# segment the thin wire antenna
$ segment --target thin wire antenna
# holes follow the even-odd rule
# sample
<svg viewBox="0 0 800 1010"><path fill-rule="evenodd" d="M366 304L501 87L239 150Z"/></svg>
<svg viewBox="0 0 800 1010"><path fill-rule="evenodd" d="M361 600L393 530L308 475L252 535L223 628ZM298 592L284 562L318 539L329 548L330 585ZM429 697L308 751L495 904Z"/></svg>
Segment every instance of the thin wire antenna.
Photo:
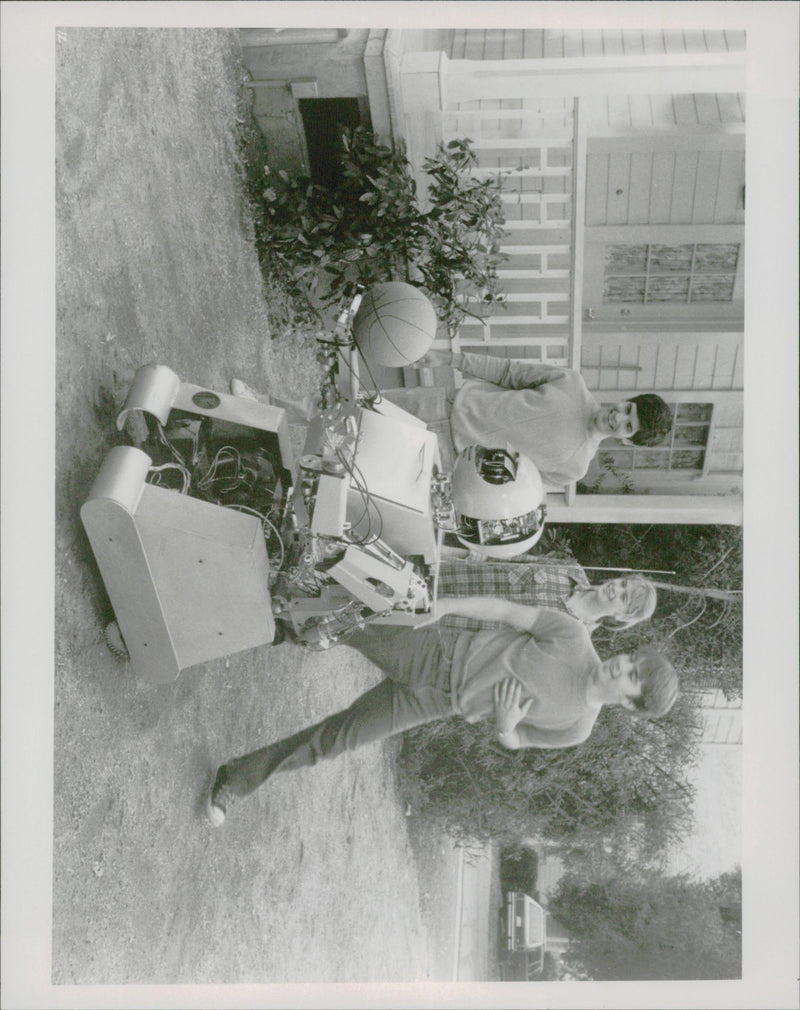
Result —
<svg viewBox="0 0 800 1010"><path fill-rule="evenodd" d="M676 571L651 570L634 568L620 567L610 567L588 566L582 565L583 569L589 571L611 571L646 574L677 575Z"/></svg>

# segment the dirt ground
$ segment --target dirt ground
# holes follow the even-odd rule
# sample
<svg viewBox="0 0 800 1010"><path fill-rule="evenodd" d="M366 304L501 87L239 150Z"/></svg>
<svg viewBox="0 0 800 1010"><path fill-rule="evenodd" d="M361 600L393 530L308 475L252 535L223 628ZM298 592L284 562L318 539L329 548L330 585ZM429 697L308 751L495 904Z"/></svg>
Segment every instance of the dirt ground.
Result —
<svg viewBox="0 0 800 1010"><path fill-rule="evenodd" d="M219 832L205 822L200 803L217 764L342 707L379 678L376 669L349 648L316 654L289 647L244 652L185 672L171 685L148 685L108 652L100 634L110 610L78 512L107 449L115 442L114 418L137 367L149 361L170 365L184 380L226 392L231 377L239 374L261 389L310 391L314 384L312 337L271 339L257 261L239 191L235 131L242 76L236 33L227 31L82 29L57 32L57 368L55 772L52 983L300 982L408 981L449 978L452 919L451 842L418 824L416 854L395 776L396 741L272 783L237 809Z"/></svg>

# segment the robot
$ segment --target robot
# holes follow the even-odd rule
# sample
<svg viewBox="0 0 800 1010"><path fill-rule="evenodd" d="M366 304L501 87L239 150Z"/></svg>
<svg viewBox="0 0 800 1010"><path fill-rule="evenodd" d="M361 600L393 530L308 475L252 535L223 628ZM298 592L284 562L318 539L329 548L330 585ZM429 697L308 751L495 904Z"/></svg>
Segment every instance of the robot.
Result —
<svg viewBox="0 0 800 1010"><path fill-rule="evenodd" d="M368 623L414 624L427 619L435 600L438 564L445 537L454 537L478 557L510 557L530 548L544 532L543 484L532 461L510 449L472 446L458 456L452 474L442 471L436 437L421 421L363 388L359 375L358 320L360 293L342 310L332 335L319 341L318 358L324 369L316 413L308 426L302 455L295 461L283 409L186 384L166 365L147 365L138 370L116 423L130 444L115 446L105 459L80 513L116 618L106 636L113 650L129 658L138 675L155 682L169 682L193 665L288 637L314 650L331 648ZM374 298L369 322L374 333Z"/></svg>

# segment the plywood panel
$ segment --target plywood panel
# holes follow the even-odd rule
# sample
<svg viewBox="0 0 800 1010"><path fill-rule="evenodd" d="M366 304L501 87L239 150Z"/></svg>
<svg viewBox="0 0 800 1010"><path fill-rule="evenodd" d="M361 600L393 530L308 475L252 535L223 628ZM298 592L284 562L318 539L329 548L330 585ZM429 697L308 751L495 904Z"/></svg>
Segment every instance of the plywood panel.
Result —
<svg viewBox="0 0 800 1010"><path fill-rule="evenodd" d="M608 189L609 157L604 154L588 155L587 161L586 216L587 225L602 225L607 223L607 197Z"/></svg>
<svg viewBox="0 0 800 1010"><path fill-rule="evenodd" d="M696 345L697 349L696 367L691 388L700 389L710 389L713 384L713 378L715 363L717 355L717 345L705 341Z"/></svg>
<svg viewBox="0 0 800 1010"><path fill-rule="evenodd" d="M644 30L642 34L645 53L664 53L665 49L664 32L657 30Z"/></svg>
<svg viewBox="0 0 800 1010"><path fill-rule="evenodd" d="M675 158L672 198L669 224L687 224L692 222L695 183L697 174L698 153L689 151L676 153Z"/></svg>
<svg viewBox="0 0 800 1010"><path fill-rule="evenodd" d="M631 160L631 155L609 155L608 162L607 211L607 221L608 225L627 224L628 198L628 191L630 182Z"/></svg>
<svg viewBox="0 0 800 1010"><path fill-rule="evenodd" d="M745 31L739 30L730 31L726 30L724 33L729 52L741 52L745 51L746 45L746 35Z"/></svg>
<svg viewBox="0 0 800 1010"><path fill-rule="evenodd" d="M565 30L563 37L563 42L564 56L568 58L575 58L583 55L583 45L582 32L577 30Z"/></svg>
<svg viewBox="0 0 800 1010"><path fill-rule="evenodd" d="M722 224L737 223L740 219L743 212L742 199L742 188L745 182L745 156L744 151L724 151L721 155L719 184L715 209L714 222Z"/></svg>
<svg viewBox="0 0 800 1010"><path fill-rule="evenodd" d="M663 31L665 52L671 54L683 53L687 51L683 32L678 29L669 29Z"/></svg>
<svg viewBox="0 0 800 1010"><path fill-rule="evenodd" d="M686 53L702 53L708 51L706 37L704 31L695 29L686 29L682 32L684 46Z"/></svg>
<svg viewBox="0 0 800 1010"><path fill-rule="evenodd" d="M673 96L662 94L648 96L651 105L653 124L657 127L664 128L674 126L676 122L675 111Z"/></svg>
<svg viewBox="0 0 800 1010"><path fill-rule="evenodd" d="M630 122L633 127L642 129L651 127L653 122L652 107L649 96L643 95L629 95Z"/></svg>
<svg viewBox="0 0 800 1010"><path fill-rule="evenodd" d="M740 347L738 347L731 379L732 388L742 389L744 386L744 355Z"/></svg>
<svg viewBox="0 0 800 1010"><path fill-rule="evenodd" d="M607 104L605 96L599 95L591 95L581 99L581 105L582 113L587 129L587 133L591 136L594 128L602 128L606 126L608 121L607 108Z"/></svg>
<svg viewBox="0 0 800 1010"><path fill-rule="evenodd" d="M741 427L744 422L744 407L742 402L732 403L725 402L719 405L715 411L715 417L718 423L724 427Z"/></svg>
<svg viewBox="0 0 800 1010"><path fill-rule="evenodd" d="M714 373L714 389L725 389L738 388L735 381L737 360L741 356L738 346L720 344L717 352Z"/></svg>
<svg viewBox="0 0 800 1010"><path fill-rule="evenodd" d="M670 221L672 204L673 200L672 196L675 166L675 155L671 153L656 153L653 157L651 194L650 195L650 222L657 224L668 224Z"/></svg>
<svg viewBox="0 0 800 1010"><path fill-rule="evenodd" d="M698 121L700 125L704 125L716 127L720 121L719 105L714 94L698 94L694 96Z"/></svg>
<svg viewBox="0 0 800 1010"><path fill-rule="evenodd" d="M611 95L607 97L607 120L608 126L622 130L627 130L631 124L631 119L630 104L626 95Z"/></svg>
<svg viewBox="0 0 800 1010"><path fill-rule="evenodd" d="M468 32L465 56L469 59L482 59L484 48L484 32L481 30L472 30Z"/></svg>
<svg viewBox="0 0 800 1010"><path fill-rule="evenodd" d="M624 51L626 55L638 55L644 53L644 43L642 30L623 30L622 35Z"/></svg>
<svg viewBox="0 0 800 1010"><path fill-rule="evenodd" d="M731 427L722 428L715 426L711 438L711 447L713 451L741 451L743 447L743 429Z"/></svg>
<svg viewBox="0 0 800 1010"><path fill-rule="evenodd" d="M650 197L654 156L647 153L634 153L631 157L631 164L628 209L628 224L645 224L649 222L650 212Z"/></svg>
<svg viewBox="0 0 800 1010"><path fill-rule="evenodd" d="M675 121L677 125L682 126L686 125L693 126L697 124L697 111L693 95L683 94L673 96L673 101L675 116Z"/></svg>
<svg viewBox="0 0 800 1010"><path fill-rule="evenodd" d="M715 220L716 200L719 183L721 156L720 152L703 151L699 153L692 220L695 224L706 224L711 223Z"/></svg>
<svg viewBox="0 0 800 1010"><path fill-rule="evenodd" d="M724 123L736 123L744 121L744 109L742 99L740 95L731 93L723 93L716 95L717 101L720 113L720 120Z"/></svg>
<svg viewBox="0 0 800 1010"><path fill-rule="evenodd" d="M604 29L602 32L602 41L603 55L609 56L612 55L623 55L625 51L624 47L622 30L616 29Z"/></svg>
<svg viewBox="0 0 800 1010"><path fill-rule="evenodd" d="M523 48L524 42L524 31L520 29L516 29L507 31L506 52L506 58L519 59L524 58L524 52Z"/></svg>
<svg viewBox="0 0 800 1010"><path fill-rule="evenodd" d="M506 47L506 34L505 30L499 29L486 29L485 38L484 59L502 59L506 58L505 45Z"/></svg>
<svg viewBox="0 0 800 1010"><path fill-rule="evenodd" d="M727 52L728 50L724 32L721 30L705 30L703 34L705 39L706 49L709 52Z"/></svg>
<svg viewBox="0 0 800 1010"><path fill-rule="evenodd" d="M456 29L453 34L449 55L451 59L455 59L464 58L466 42L466 35L467 33L465 29Z"/></svg>
<svg viewBox="0 0 800 1010"><path fill-rule="evenodd" d="M557 58L564 56L564 47L563 30L547 29L544 33L544 58Z"/></svg>
<svg viewBox="0 0 800 1010"><path fill-rule="evenodd" d="M677 346L662 346L657 349L657 362L654 380L654 388L662 390L674 388L674 380L678 351Z"/></svg>
<svg viewBox="0 0 800 1010"><path fill-rule="evenodd" d="M709 384L699 381L701 372L705 371L710 380L710 373L708 356L701 353L701 348L698 343L687 343L679 346L677 358L677 367L674 380L674 388L679 389L689 389L704 388Z"/></svg>
<svg viewBox="0 0 800 1010"><path fill-rule="evenodd" d="M524 58L541 58L543 55L543 29L528 29L524 31Z"/></svg>
<svg viewBox="0 0 800 1010"><path fill-rule="evenodd" d="M743 453L739 452L713 452L710 457L710 467L712 472L732 472L737 473L742 471L743 467Z"/></svg>
<svg viewBox="0 0 800 1010"><path fill-rule="evenodd" d="M603 56L603 34L602 30L596 29L585 29L583 33L584 47L584 55L589 56Z"/></svg>

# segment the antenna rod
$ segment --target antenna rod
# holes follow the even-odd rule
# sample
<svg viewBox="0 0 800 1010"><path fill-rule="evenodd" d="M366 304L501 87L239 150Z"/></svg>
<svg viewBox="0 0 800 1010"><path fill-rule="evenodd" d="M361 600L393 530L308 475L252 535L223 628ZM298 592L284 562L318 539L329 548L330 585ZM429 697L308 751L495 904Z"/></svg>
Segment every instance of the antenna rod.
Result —
<svg viewBox="0 0 800 1010"><path fill-rule="evenodd" d="M648 570L644 569L637 569L622 567L607 567L589 566L581 565L585 570L598 571L609 571L632 572L647 574L657 574L676 575L675 571Z"/></svg>

